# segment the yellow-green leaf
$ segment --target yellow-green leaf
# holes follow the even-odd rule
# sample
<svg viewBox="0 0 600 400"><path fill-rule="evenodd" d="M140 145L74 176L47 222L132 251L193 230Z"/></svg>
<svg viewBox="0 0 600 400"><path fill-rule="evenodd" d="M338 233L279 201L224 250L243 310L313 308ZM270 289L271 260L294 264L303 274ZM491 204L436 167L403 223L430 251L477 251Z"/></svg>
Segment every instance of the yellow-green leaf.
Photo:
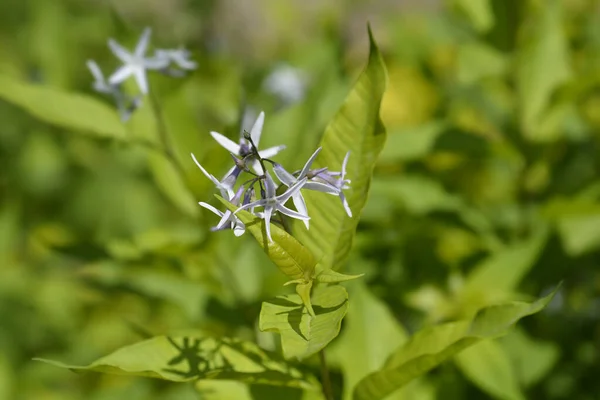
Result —
<svg viewBox="0 0 600 400"><path fill-rule="evenodd" d="M382 399L465 349L485 339L502 336L513 325L521 318L539 312L548 304L558 289L533 303L521 302L511 302L488 307L481 309L473 319L441 324L420 331L390 357L382 369L369 375L359 382L354 391L354 400L375 400Z"/></svg>
<svg viewBox="0 0 600 400"><path fill-rule="evenodd" d="M277 356L262 349L253 343L225 337L217 338L194 336L174 337L158 336L120 349L109 355L99 359L86 366L70 365L55 361L42 359L37 360L72 370L92 371L125 375L150 377L180 382L202 379L212 379L235 380L242 382L311 389L315 388L310 377L291 366Z"/></svg>
<svg viewBox="0 0 600 400"><path fill-rule="evenodd" d="M339 334L342 320L347 312L348 304L348 294L342 286L321 287L314 290L311 300L315 315L313 318L305 308L302 300L299 295L295 294L277 297L262 304L259 322L260 331L278 332L281 336L283 353L286 358L293 358L304 359L316 353L322 349Z"/></svg>
<svg viewBox="0 0 600 400"><path fill-rule="evenodd" d="M370 47L369 60L366 69L362 72L353 88L346 98L341 108L327 127L320 144L323 149L315 162L315 168L328 167L330 171L340 170L344 157L349 150L350 155L347 167L347 178L351 180L351 189L345 191L346 197L354 217L348 217L338 197L316 192L307 191L304 195L311 217L310 230L306 229L303 224L295 223L294 234L322 263L325 268L339 269L346 261L361 212L367 199L373 168L385 141L386 133L379 116L380 104L386 86L387 74L383 60L369 29Z"/></svg>
<svg viewBox="0 0 600 400"><path fill-rule="evenodd" d="M455 359L459 368L468 379L483 390L495 398L503 400L520 400L525 399L520 387L515 370L508 355L503 348L498 342L488 339L480 342L458 354Z"/></svg>
<svg viewBox="0 0 600 400"><path fill-rule="evenodd" d="M236 215L245 225L246 229L252 234L269 257L284 274L295 280L302 279L307 281L311 280L316 265L316 261L310 251L292 236L275 224L271 224L271 236L274 241L270 242L266 234L265 225L265 221L244 210L240 210ZM216 195L219 200L233 212L238 208L227 201Z"/></svg>
<svg viewBox="0 0 600 400"><path fill-rule="evenodd" d="M88 96L76 93L71 93L50 87L22 82L6 76L0 75L0 98L22 108L35 117L45 122L70 130L93 134L102 137L126 140L126 129L120 121L116 111L100 101Z"/></svg>

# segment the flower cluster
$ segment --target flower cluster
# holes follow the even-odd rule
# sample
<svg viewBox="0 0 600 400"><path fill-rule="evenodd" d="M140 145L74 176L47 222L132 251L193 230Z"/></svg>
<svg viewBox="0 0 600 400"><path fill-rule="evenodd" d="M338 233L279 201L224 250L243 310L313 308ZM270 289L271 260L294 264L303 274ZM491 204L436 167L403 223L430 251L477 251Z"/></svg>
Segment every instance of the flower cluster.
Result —
<svg viewBox="0 0 600 400"><path fill-rule="evenodd" d="M286 146L276 146L262 150L258 148L264 122L264 112L261 112L249 132L243 131L238 144L216 132L210 132L214 139L223 147L230 152L234 164L220 180L205 170L192 153L192 158L200 170L213 182L223 198L239 208L235 212L219 210L203 201L199 204L216 214L221 220L211 230L233 229L235 235L240 237L245 231L245 226L236 215L239 210L247 210L265 221L267 236L271 242L270 222L283 222L284 216L302 220L308 229L310 219L302 190L313 190L339 196L348 216L352 218L352 213L342 190L349 189L350 180L346 178L346 168L350 152L347 153L343 161L341 171L335 172L327 168L311 169L312 165L322 148L318 148L307 161L302 169L293 173L288 171L280 164L270 159L284 149ZM242 183L235 190L235 186L242 173L251 176L249 180ZM296 210L289 209L286 205L291 198ZM268 169L268 164L280 184L276 183ZM278 186L285 187L283 192L277 196ZM254 211L259 207L263 211Z"/></svg>
<svg viewBox="0 0 600 400"><path fill-rule="evenodd" d="M158 71L167 75L176 77L184 75L186 70L194 70L198 65L190 59L190 52L184 49L156 49L152 56L146 56L151 34L151 28L145 28L133 52L128 51L113 39L108 39L108 45L111 51L123 63L107 80L96 62L92 60L87 60L87 65L94 78L93 88L98 92L112 96L118 108L122 120L126 121L141 104L141 100L144 95L148 94L149 88L146 71ZM121 84L130 77L134 77L140 92L138 96L130 97L121 91Z"/></svg>

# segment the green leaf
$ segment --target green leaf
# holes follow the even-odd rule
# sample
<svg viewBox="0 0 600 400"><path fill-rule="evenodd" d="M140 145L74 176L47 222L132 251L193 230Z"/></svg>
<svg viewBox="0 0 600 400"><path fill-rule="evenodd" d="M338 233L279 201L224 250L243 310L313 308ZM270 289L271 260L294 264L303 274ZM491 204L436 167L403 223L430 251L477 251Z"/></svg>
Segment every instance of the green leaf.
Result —
<svg viewBox="0 0 600 400"><path fill-rule="evenodd" d="M458 70L457 75L459 81L466 84L474 83L483 78L502 75L507 70L508 64L508 59L500 52L494 48L482 43L475 42L465 44L459 47L458 54Z"/></svg>
<svg viewBox="0 0 600 400"><path fill-rule="evenodd" d="M558 360L560 355L559 347L556 343L541 341L530 337L521 329L516 329L500 340L512 362L515 367L518 379L524 387L529 387L539 382L546 374L550 372Z"/></svg>
<svg viewBox="0 0 600 400"><path fill-rule="evenodd" d="M331 170L339 170L346 153L351 151L347 167L348 179L352 180L351 189L345 191L348 202L353 214L352 218L348 217L338 197L315 192L307 191L304 195L311 217L310 230L306 229L303 224L294 224L294 235L322 262L324 267L337 270L346 262L361 212L367 199L373 169L377 158L385 142L386 132L379 117L380 104L386 85L386 68L369 28L370 48L369 60L366 69L362 72L341 108L327 127L320 144L323 149L315 162L315 168L327 167Z"/></svg>
<svg viewBox="0 0 600 400"><path fill-rule="evenodd" d="M299 279L308 281L311 280L316 265L316 261L311 252L292 236L285 231L274 224L270 225L272 241L271 243L266 235L265 224L264 220L255 216L248 211L242 210L235 215L245 224L246 229L252 234L269 257L284 274L295 280ZM227 208L233 212L239 209L219 196L215 195Z"/></svg>
<svg viewBox="0 0 600 400"><path fill-rule="evenodd" d="M349 399L352 395L352 390L357 383L368 374L374 372L383 366L386 360L394 350L408 339L408 335L404 328L396 321L394 316L385 304L370 292L363 281L356 281L349 285L349 291L352 298L352 305L349 309L345 324L345 328L339 340L335 344L335 353L338 357L344 376L344 398Z"/></svg>
<svg viewBox="0 0 600 400"><path fill-rule="evenodd" d="M486 392L497 399L510 400L520 400L525 399L520 387L514 368L508 355L503 348L498 342L491 340L483 340L458 354L455 359L458 366L465 376L476 385Z"/></svg>
<svg viewBox="0 0 600 400"><path fill-rule="evenodd" d="M304 359L316 353L322 349L339 334L341 323L348 309L348 294L342 286L336 285L332 286L315 288L311 301L316 316L311 317L306 309L299 295L295 294L279 296L267 302L263 301L259 321L259 327L261 331L278 332L281 336L282 347L285 358L293 358Z"/></svg>
<svg viewBox="0 0 600 400"><path fill-rule="evenodd" d="M457 4L468 16L476 30L480 32L486 32L493 27L495 21L492 6L490 0L454 0Z"/></svg>
<svg viewBox="0 0 600 400"><path fill-rule="evenodd" d="M486 303L502 300L506 300L505 296L510 295L516 288L525 275L531 270L548 239L549 229L543 225L526 240L498 251L476 266L466 279L465 285L462 290L465 296L473 302L473 297L479 298L484 297Z"/></svg>
<svg viewBox="0 0 600 400"><path fill-rule="evenodd" d="M315 278L318 282L323 283L337 283L345 281L353 280L364 276L364 274L349 275L340 273L331 269L327 269L317 275Z"/></svg>
<svg viewBox="0 0 600 400"><path fill-rule="evenodd" d="M525 39L517 61L517 87L520 101L521 121L521 127L525 136L532 140L543 140L538 130L542 117L550 102L551 96L555 90L570 77L570 70L567 39L563 31L561 16L561 2L557 0L550 0L539 6L535 19L525 26L530 30L525 33Z"/></svg>
<svg viewBox="0 0 600 400"><path fill-rule="evenodd" d="M373 400L382 399L416 378L424 374L463 350L485 339L498 337L502 335L521 318L539 312L548 304L558 289L532 303L522 302L513 302L487 307L479 311L473 319L441 324L420 331L408 342L394 353L388 360L383 368L361 380L354 390L354 400Z"/></svg>
<svg viewBox="0 0 600 400"><path fill-rule="evenodd" d="M379 162L390 163L400 161L412 161L420 159L430 153L434 146L437 138L444 130L445 124L439 121L435 121L412 128L404 128L389 132L387 140L379 158Z"/></svg>
<svg viewBox="0 0 600 400"><path fill-rule="evenodd" d="M202 379L212 379L235 380L242 382L295 387L307 389L316 389L310 378L280 359L275 354L267 352L253 343L225 337L217 338L193 336L174 337L158 336L120 349L109 355L99 359L87 366L68 365L60 362L42 359L36 359L53 365L74 370L92 371L125 375L150 377L180 382Z"/></svg>
<svg viewBox="0 0 600 400"><path fill-rule="evenodd" d="M116 111L94 98L76 93L71 93L48 87L21 82L13 78L0 75L0 98L24 109L33 116L47 123L71 130L94 134L101 137L126 140L126 129L120 121Z"/></svg>

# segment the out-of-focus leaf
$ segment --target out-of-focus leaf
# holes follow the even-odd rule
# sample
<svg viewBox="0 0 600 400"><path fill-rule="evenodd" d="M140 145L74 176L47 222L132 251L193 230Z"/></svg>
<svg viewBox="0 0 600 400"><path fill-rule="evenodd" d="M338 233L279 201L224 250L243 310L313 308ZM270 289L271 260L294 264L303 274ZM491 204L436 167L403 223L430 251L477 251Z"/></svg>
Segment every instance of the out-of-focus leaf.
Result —
<svg viewBox="0 0 600 400"><path fill-rule="evenodd" d="M339 334L341 323L348 309L348 295L344 287L337 285L315 289L311 301L316 316L311 317L305 308L299 295L295 294L279 296L262 304L259 322L260 331L278 332L281 336L283 353L286 358L293 358L304 359L316 353L322 349Z"/></svg>
<svg viewBox="0 0 600 400"><path fill-rule="evenodd" d="M173 302L183 309L191 320L198 319L201 315L208 300L208 292L206 287L200 283L178 275L145 268L126 267L112 262L98 262L82 268L79 273L89 279L109 285L121 285L131 288L149 296L160 298Z"/></svg>
<svg viewBox="0 0 600 400"><path fill-rule="evenodd" d="M253 398L249 390L249 386L243 382L231 381L203 380L200 380L194 385L202 400L252 400Z"/></svg>
<svg viewBox="0 0 600 400"><path fill-rule="evenodd" d="M380 162L388 163L400 161L411 161L420 159L429 153L433 148L437 137L442 133L445 126L442 122L436 121L414 128L397 130L389 133L387 140L379 158Z"/></svg>
<svg viewBox="0 0 600 400"><path fill-rule="evenodd" d="M539 126L542 117L550 102L550 98L554 91L570 77L570 70L567 40L563 30L561 18L561 2L557 0L549 0L538 7L538 12L535 19L525 28L529 28L517 59L517 86L519 97L521 118L521 127L525 136L531 140L546 140L539 133Z"/></svg>
<svg viewBox="0 0 600 400"><path fill-rule="evenodd" d="M199 212L199 207L188 187L185 185L185 178L179 170L175 166L172 161L162 154L153 150L149 150L148 156L149 166L157 184L162 191L182 212L191 217L196 217Z"/></svg>
<svg viewBox="0 0 600 400"><path fill-rule="evenodd" d="M368 194L373 167L385 141L386 133L379 117L380 104L386 84L386 70L381 56L369 29L370 47L369 62L339 111L327 127L321 142L322 150L315 163L315 168L326 167L333 171L340 169L346 153L350 150L350 155L347 168L347 178L352 180L351 189L346 191L346 197L353 214L351 218L347 216L339 198L309 191L304 195L311 217L310 230L306 229L303 224L294 224L294 234L321 262L325 268L339 269L346 261L360 215Z"/></svg>
<svg viewBox="0 0 600 400"><path fill-rule="evenodd" d="M574 199L556 199L549 202L544 209L544 215L555 223L559 235L566 252L572 256L577 256L593 250L600 246L600 203L589 199L579 198Z"/></svg>
<svg viewBox="0 0 600 400"><path fill-rule="evenodd" d="M461 351L485 339L499 337L506 333L508 329L523 317L539 312L547 305L555 294L556 290L550 294L531 303L523 302L513 302L487 307L479 311L473 319L441 324L423 330L419 332L389 358L384 367L378 371L369 375L359 382L355 389L353 399L358 400L373 400L382 399Z"/></svg>
<svg viewBox="0 0 600 400"><path fill-rule="evenodd" d="M468 379L495 398L503 400L518 400L525 399L518 382L514 368L509 358L504 349L498 342L491 340L484 340L457 354L455 360L458 366Z"/></svg>
<svg viewBox="0 0 600 400"><path fill-rule="evenodd" d="M448 211L457 210L461 203L459 198L448 193L439 182L435 181L430 178L423 176L408 174L404 174L400 176L383 176L374 178L371 189L372 195L367 207L373 207L377 208L382 207L377 203L380 201L389 201L394 207L403 206L410 213L420 215L426 214L433 211Z"/></svg>
<svg viewBox="0 0 600 400"><path fill-rule="evenodd" d="M538 382L551 370L558 360L560 354L558 346L554 343L537 340L530 337L521 329L517 328L500 340L515 367L516 374L519 380L524 387L532 386Z"/></svg>
<svg viewBox="0 0 600 400"><path fill-rule="evenodd" d="M408 336L403 327L396 321L394 316L383 302L373 295L362 281L357 281L349 286L352 304L349 310L344 332L336 344L335 350L344 374L344 398L349 400L352 396L352 389L362 378L382 367L385 361L395 349L406 341ZM402 398L402 396L393 396L389 400Z"/></svg>
<svg viewBox="0 0 600 400"><path fill-rule="evenodd" d="M271 243L266 235L265 224L263 219L257 217L245 210L241 210L236 215L245 225L246 229L254 236L267 255L284 274L295 280L300 279L311 280L316 265L316 261L310 251L286 231L271 223L270 230L273 241ZM216 197L233 212L238 208L217 195Z"/></svg>
<svg viewBox="0 0 600 400"><path fill-rule="evenodd" d="M485 32L492 28L495 22L492 6L490 0L455 0L456 4L466 13L476 30L480 32Z"/></svg>
<svg viewBox="0 0 600 400"><path fill-rule="evenodd" d="M504 55L495 49L482 43L475 42L465 44L459 47L458 54L458 80L463 83L470 84L487 77L502 75L506 70L508 66L508 60Z"/></svg>
<svg viewBox="0 0 600 400"><path fill-rule="evenodd" d="M74 370L80 370L157 378L171 381L182 382L200 379L212 379L235 380L242 382L315 389L311 379L276 356L261 349L253 343L225 337L218 338L189 336L179 337L158 336L120 349L109 355L99 359L87 366L77 366L49 360L37 359L53 365Z"/></svg>
<svg viewBox="0 0 600 400"><path fill-rule="evenodd" d="M522 279L533 266L547 240L549 230L542 225L528 239L500 250L493 254L474 268L467 278L462 293L472 302L483 297L485 303L495 302L501 300L506 300L505 296L510 295L516 288Z"/></svg>
<svg viewBox="0 0 600 400"><path fill-rule="evenodd" d="M119 119L116 111L94 98L76 93L70 93L47 87L18 81L15 79L0 75L0 98L24 109L35 117L45 122L71 130L94 134L95 136L126 140L126 131Z"/></svg>

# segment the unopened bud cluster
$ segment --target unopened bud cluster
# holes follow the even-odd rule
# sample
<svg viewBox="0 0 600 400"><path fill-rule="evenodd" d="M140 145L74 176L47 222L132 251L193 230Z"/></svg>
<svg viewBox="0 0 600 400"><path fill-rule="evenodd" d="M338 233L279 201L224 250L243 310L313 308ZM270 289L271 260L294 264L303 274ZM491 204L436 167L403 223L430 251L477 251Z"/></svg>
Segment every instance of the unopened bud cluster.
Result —
<svg viewBox="0 0 600 400"><path fill-rule="evenodd" d="M250 132L243 132L238 144L217 132L210 132L214 139L232 155L233 165L220 180L206 171L192 153L192 158L201 171L213 182L223 198L239 208L235 212L219 210L204 202L198 203L220 217L220 221L211 230L233 229L235 235L240 237L245 231L245 226L236 215L239 210L247 210L258 217L264 219L268 238L271 242L270 223L283 221L284 216L302 220L308 229L310 216L301 191L312 190L338 196L348 216L352 218L352 213L342 190L349 188L350 180L346 178L346 168L350 151L345 155L340 171L331 171L327 168L311 169L312 165L322 148L318 148L307 161L301 170L292 173L270 158L286 148L282 145L260 150L258 148L264 122L264 112L260 112ZM297 210L292 210L286 206L290 199ZM284 192L277 196L278 186L286 187ZM240 179L241 176L248 176L247 180ZM278 185L272 175L280 182Z"/></svg>

